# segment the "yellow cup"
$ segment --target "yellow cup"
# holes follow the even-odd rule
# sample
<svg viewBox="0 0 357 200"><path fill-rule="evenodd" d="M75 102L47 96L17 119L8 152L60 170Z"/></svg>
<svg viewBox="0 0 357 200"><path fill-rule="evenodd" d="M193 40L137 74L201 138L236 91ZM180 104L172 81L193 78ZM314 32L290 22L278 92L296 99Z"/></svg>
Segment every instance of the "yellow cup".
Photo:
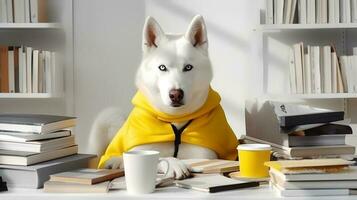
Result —
<svg viewBox="0 0 357 200"><path fill-rule="evenodd" d="M265 162L270 161L271 147L270 145L262 144L242 144L237 147L238 151L240 167L240 175L241 177L252 178L261 178L268 177L269 175L269 168L264 165Z"/></svg>

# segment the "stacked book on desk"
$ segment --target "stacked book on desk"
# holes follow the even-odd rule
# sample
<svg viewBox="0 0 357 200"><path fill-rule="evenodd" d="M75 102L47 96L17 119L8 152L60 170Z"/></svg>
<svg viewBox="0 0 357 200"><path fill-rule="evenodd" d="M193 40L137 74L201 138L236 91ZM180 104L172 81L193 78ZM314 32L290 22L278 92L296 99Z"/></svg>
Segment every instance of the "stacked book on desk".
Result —
<svg viewBox="0 0 357 200"><path fill-rule="evenodd" d="M345 145L345 139L346 135L352 134L352 129L348 124L343 124L339 121L344 120L344 112L317 108L305 105L291 104L269 101L263 101L257 100L255 101L247 102L247 110L246 114L247 128L247 134L244 138L244 143L262 143L269 144L273 147L274 155L285 159L308 158L333 157L349 156L355 154L355 146Z"/></svg>
<svg viewBox="0 0 357 200"><path fill-rule="evenodd" d="M69 129L75 125L75 118L71 117L48 115L22 114L0 114L0 175L8 182L9 186L37 188L42 187L44 181L48 180L50 174L81 167L86 167L90 158L95 157L92 155L75 155L78 151L78 147L75 142L74 137Z"/></svg>
<svg viewBox="0 0 357 200"><path fill-rule="evenodd" d="M69 193L106 193L110 188L110 182L111 180L119 177L124 176L124 169L111 169L113 170L105 169L93 169L85 168L81 169L59 173L51 175L49 181L45 182L44 187L44 192L55 193L62 193L60 192Z"/></svg>
<svg viewBox="0 0 357 200"><path fill-rule="evenodd" d="M284 197L303 196L324 196L349 195L353 190L357 188L357 166L349 166L355 162L339 159L313 159L311 160L295 160L275 161L267 162L266 165L270 167L270 184L279 195Z"/></svg>

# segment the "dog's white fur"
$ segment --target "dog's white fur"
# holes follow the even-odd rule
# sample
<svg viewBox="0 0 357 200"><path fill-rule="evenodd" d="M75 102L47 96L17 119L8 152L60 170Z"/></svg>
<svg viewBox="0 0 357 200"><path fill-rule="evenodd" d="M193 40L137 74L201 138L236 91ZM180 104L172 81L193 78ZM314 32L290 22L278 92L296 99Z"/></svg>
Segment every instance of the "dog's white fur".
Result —
<svg viewBox="0 0 357 200"><path fill-rule="evenodd" d="M136 77L136 85L139 90L143 92L155 109L171 115L179 115L192 113L199 109L205 102L207 97L212 77L212 70L210 60L208 54L208 43L205 23L201 16L195 16L185 34L180 35L169 34L165 34L159 25L152 17L148 17L145 23L143 33L143 58ZM120 111L113 109L108 109L99 115L92 128L89 147L91 152L97 152L99 156L103 153L110 140L121 124L122 118ZM172 157L174 152L174 146L173 142L164 142L137 146L132 149L148 149L160 151L160 157L165 157L169 162L169 175L179 179L189 176L189 172L186 166L182 162L177 159ZM207 158L212 159L217 157L216 153L210 149L195 145L183 143L179 147L178 158L182 159L199 158ZM168 92L172 89L182 89L184 92L184 96L181 107L172 107ZM123 163L122 157L114 157L105 163L106 168L123 168ZM193 69L189 71L182 71L187 64L193 65ZM161 71L157 68L161 65L165 65L168 71ZM159 165L159 171L166 171L167 165ZM179 128L183 126L186 122L182 122L173 124Z"/></svg>

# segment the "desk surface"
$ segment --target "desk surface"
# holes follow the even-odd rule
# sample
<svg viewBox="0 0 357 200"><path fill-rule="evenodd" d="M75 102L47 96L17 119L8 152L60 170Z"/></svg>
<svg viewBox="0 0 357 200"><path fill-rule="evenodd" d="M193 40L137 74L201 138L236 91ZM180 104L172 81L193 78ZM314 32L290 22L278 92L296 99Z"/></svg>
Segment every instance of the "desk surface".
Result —
<svg viewBox="0 0 357 200"><path fill-rule="evenodd" d="M108 193L104 194L72 194L45 193L40 189L37 190L33 189L10 189L8 192L0 193L0 199L3 200L11 199L32 200L61 200L65 199L82 200L88 200L93 199L97 200L106 199L114 199L118 200L129 199L167 199L171 200L178 199L230 199L240 200L247 199L256 200L267 199L271 200L276 199L281 199L270 189L268 185L264 185L257 188L250 188L223 192L211 194L207 193L173 187L169 187L157 189L156 193L135 196L127 194L126 190L113 190ZM330 196L326 197L290 198L288 199L325 199L342 200L357 199L357 196Z"/></svg>

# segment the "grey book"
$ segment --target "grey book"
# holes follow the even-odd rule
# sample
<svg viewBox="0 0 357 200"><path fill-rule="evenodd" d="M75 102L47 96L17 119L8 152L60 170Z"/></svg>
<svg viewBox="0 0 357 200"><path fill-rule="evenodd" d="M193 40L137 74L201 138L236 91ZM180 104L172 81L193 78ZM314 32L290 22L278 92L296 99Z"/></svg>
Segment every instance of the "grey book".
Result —
<svg viewBox="0 0 357 200"><path fill-rule="evenodd" d="M3 179L7 181L9 187L35 188L42 188L44 183L45 182L50 179L50 175L52 174L88 167L90 160L96 158L96 155L84 154L77 154L75 155L69 156L29 166L4 165L0 165L0 175Z"/></svg>
<svg viewBox="0 0 357 200"><path fill-rule="evenodd" d="M75 117L60 116L52 115L28 114L0 114L0 130L5 131L27 132L34 133L43 134L52 132L67 128L74 127L76 123Z"/></svg>

